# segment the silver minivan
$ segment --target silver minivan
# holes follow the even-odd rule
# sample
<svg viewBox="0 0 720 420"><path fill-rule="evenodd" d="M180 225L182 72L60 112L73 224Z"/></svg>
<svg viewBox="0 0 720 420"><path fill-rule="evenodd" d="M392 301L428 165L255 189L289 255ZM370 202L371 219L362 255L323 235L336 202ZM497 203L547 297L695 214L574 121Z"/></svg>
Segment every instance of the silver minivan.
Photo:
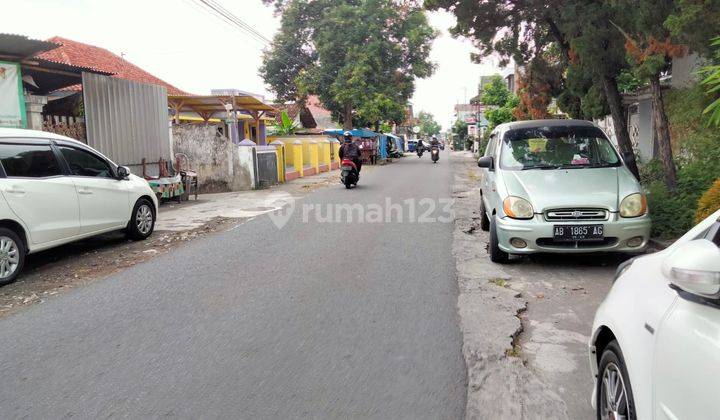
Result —
<svg viewBox="0 0 720 420"><path fill-rule="evenodd" d="M549 253L624 252L639 253L647 246L651 224L645 196L638 181L627 168L623 160L603 131L591 122L578 120L535 120L501 124L493 131L484 155L477 161L482 170L482 178L480 182L481 202L481 229L490 231L489 253L493 262L506 262L510 254Z"/></svg>

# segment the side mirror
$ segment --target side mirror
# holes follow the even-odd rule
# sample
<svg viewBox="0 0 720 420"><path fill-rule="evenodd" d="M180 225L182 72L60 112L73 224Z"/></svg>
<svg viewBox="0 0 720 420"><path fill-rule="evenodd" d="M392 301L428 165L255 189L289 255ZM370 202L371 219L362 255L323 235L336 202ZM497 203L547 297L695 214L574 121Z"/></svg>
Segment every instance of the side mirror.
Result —
<svg viewBox="0 0 720 420"><path fill-rule="evenodd" d="M493 157L489 156L485 156L478 159L477 163L479 168L488 168L489 170L493 170L494 166Z"/></svg>
<svg viewBox="0 0 720 420"><path fill-rule="evenodd" d="M665 260L662 265L662 272L671 282L676 287L686 292L706 298L715 299L720 297L720 248L711 241L704 239L697 239L678 246Z"/></svg>
<svg viewBox="0 0 720 420"><path fill-rule="evenodd" d="M130 174L130 172L128 168L124 166L119 166L117 169L117 173L118 179L126 179Z"/></svg>

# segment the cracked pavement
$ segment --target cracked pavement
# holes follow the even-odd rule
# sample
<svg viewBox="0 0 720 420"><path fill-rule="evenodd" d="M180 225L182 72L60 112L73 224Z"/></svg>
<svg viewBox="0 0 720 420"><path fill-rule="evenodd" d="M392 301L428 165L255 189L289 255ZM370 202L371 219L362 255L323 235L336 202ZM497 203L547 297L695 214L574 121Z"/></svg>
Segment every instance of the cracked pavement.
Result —
<svg viewBox="0 0 720 420"><path fill-rule="evenodd" d="M480 173L471 154L466 152L452 153L454 173L453 195L455 199L456 226L454 231L453 252L456 259L459 291L458 308L463 339L463 353L468 369L469 386L467 404L467 418L549 418L590 419L596 417L590 405L592 381L588 365L586 348L595 310L610 288L615 268L628 257L617 255L539 255L512 259L507 265L492 264L486 251L489 235L479 228L479 191L476 186Z"/></svg>

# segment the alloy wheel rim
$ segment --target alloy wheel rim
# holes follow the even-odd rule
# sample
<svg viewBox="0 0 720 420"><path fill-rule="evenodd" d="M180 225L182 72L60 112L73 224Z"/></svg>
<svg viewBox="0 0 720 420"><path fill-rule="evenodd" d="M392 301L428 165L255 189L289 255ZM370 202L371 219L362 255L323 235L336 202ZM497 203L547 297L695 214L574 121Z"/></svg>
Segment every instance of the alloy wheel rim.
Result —
<svg viewBox="0 0 720 420"><path fill-rule="evenodd" d="M6 236L0 236L0 279L5 279L11 277L16 271L19 265L20 259L19 249L16 243L13 239Z"/></svg>
<svg viewBox="0 0 720 420"><path fill-rule="evenodd" d="M153 222L152 210L150 209L148 205L144 204L138 207L136 218L136 225L139 232L144 235L148 234L152 228Z"/></svg>
<svg viewBox="0 0 720 420"><path fill-rule="evenodd" d="M601 418L611 420L623 420L628 419L629 411L629 402L626 388L622 374L620 370L616 364L611 362L606 366L602 377L601 396L600 408L601 406Z"/></svg>

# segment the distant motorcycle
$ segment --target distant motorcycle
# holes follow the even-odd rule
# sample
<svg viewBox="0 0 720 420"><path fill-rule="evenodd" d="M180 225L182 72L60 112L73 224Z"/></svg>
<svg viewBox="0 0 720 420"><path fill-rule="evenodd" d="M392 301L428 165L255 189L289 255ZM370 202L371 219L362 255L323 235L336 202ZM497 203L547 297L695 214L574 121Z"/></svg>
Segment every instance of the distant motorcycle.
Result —
<svg viewBox="0 0 720 420"><path fill-rule="evenodd" d="M424 152L424 146L419 146L418 144L416 151L418 157L421 158Z"/></svg>
<svg viewBox="0 0 720 420"><path fill-rule="evenodd" d="M352 160L348 159L343 159L341 162L341 181L347 189L350 189L354 184L356 187L359 180L359 173L356 165Z"/></svg>
<svg viewBox="0 0 720 420"><path fill-rule="evenodd" d="M433 163L437 163L439 159L439 147L437 146L432 146L431 151L431 159Z"/></svg>

